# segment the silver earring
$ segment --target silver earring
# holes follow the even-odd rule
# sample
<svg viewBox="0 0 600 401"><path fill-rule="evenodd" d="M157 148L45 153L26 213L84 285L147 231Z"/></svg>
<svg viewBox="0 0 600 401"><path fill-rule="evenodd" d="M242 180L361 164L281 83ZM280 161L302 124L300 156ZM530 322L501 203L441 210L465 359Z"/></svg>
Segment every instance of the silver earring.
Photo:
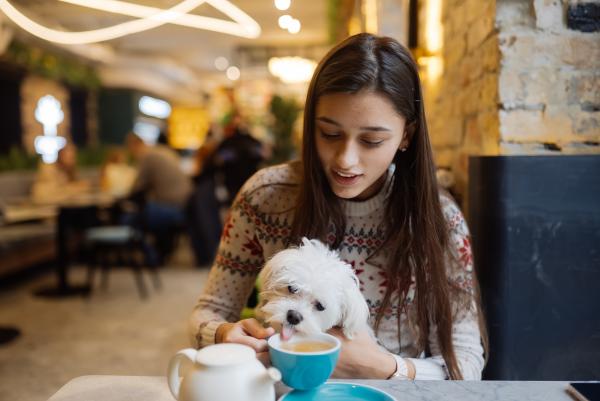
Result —
<svg viewBox="0 0 600 401"><path fill-rule="evenodd" d="M401 152L405 152L407 149L408 148L401 148Z"/></svg>

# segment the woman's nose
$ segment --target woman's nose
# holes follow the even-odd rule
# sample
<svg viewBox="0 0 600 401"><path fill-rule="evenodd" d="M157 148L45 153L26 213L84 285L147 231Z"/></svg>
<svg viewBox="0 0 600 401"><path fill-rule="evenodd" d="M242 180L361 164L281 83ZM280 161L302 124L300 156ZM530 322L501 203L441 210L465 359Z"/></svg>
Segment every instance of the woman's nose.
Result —
<svg viewBox="0 0 600 401"><path fill-rule="evenodd" d="M337 165L341 168L347 169L352 167L358 164L358 154L357 150L349 140L340 145L336 157L336 161Z"/></svg>

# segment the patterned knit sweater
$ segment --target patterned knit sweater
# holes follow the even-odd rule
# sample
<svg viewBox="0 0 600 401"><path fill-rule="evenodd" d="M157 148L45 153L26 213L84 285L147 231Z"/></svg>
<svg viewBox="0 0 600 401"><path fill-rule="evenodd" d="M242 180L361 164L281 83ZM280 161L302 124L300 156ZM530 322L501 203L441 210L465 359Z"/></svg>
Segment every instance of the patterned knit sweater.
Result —
<svg viewBox="0 0 600 401"><path fill-rule="evenodd" d="M231 209L223 231L217 256L197 305L190 319L191 331L196 347L212 344L217 327L225 321L237 321L265 261L276 252L283 249L290 233L294 206L298 191L299 176L289 163L264 169L255 174L242 188ZM380 193L367 200L359 202L342 201L347 221L345 236L338 250L342 259L351 265L360 281L362 292L370 308L372 326L386 290L385 252L379 252L375 257L369 258L385 239L382 227L386 199L393 182L391 173L388 178ZM397 295L385 312L378 331L378 340L381 346L394 354L411 360L415 366L417 379L446 379L448 375L437 339L435 326L431 325L428 346L431 357L417 351L418 328L416 324L416 307L413 303L415 288L414 279L398 321ZM448 280L463 290L473 294L473 263L468 230L461 212L449 197L441 195L441 203L448 226L451 247L455 257L447 262ZM465 379L480 380L484 362L476 313L472 309L455 316L452 339L458 363ZM397 358L399 369L407 368L402 358Z"/></svg>

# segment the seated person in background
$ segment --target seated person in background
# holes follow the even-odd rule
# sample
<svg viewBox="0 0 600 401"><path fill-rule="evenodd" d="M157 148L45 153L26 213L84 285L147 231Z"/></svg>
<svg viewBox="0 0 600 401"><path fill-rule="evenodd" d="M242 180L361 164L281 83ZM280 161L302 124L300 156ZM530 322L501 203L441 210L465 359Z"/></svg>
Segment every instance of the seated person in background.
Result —
<svg viewBox="0 0 600 401"><path fill-rule="evenodd" d="M56 162L51 164L40 163L38 169L31 191L32 200L36 203L43 203L48 204L64 202L79 195L89 193L90 189L90 184L87 180L79 180L77 170L77 149L73 144L68 143L58 153L58 157Z"/></svg>
<svg viewBox="0 0 600 401"><path fill-rule="evenodd" d="M118 198L126 196L130 193L137 174L137 170L127 163L127 157L125 151L119 148L114 148L108 152L106 159L101 169L100 176L100 183L102 191L108 193L113 196Z"/></svg>
<svg viewBox="0 0 600 401"><path fill-rule="evenodd" d="M231 121L225 128L223 140L206 160L203 172L215 174L219 185L222 183L227 191L226 196L219 196L220 201L222 197L225 204L230 205L238 192L247 179L251 177L258 169L260 165L265 159L265 148L262 143L252 136L242 123L241 116L235 111Z"/></svg>
<svg viewBox="0 0 600 401"><path fill-rule="evenodd" d="M176 152L165 145L158 144L154 146L150 146L144 143L142 139L133 133L130 133L127 138L127 146L134 158L138 163L137 175L129 198L136 200L141 200L141 224L154 236L158 258L157 262L161 264L173 247L173 229L184 222L184 208L192 189L192 184L190 178L184 174L180 166L180 161Z"/></svg>

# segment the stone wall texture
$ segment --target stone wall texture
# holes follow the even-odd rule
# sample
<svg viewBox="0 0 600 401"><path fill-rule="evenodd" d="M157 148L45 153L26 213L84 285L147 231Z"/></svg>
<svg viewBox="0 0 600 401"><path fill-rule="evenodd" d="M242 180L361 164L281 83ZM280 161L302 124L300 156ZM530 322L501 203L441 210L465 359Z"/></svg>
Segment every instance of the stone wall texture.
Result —
<svg viewBox="0 0 600 401"><path fill-rule="evenodd" d="M499 32L499 43L501 55L501 66L499 80L499 94L500 150L502 154L575 153L600 153L600 32L584 33L566 28L566 9L572 2L556 0L536 0L530 1L498 0L496 20ZM522 16L514 19L515 14Z"/></svg>
<svg viewBox="0 0 600 401"><path fill-rule="evenodd" d="M442 52L444 72L437 84L424 77L425 97L431 136L438 165L449 168L455 173L457 193L466 194L469 155L528 154L600 154L600 32L581 32L567 28L567 8L575 4L600 2L595 0L443 0L442 22L444 43Z"/></svg>
<svg viewBox="0 0 600 401"><path fill-rule="evenodd" d="M499 146L498 86L500 59L497 30L495 26L496 0L444 0L442 18L443 30L443 43L442 54L444 69L443 74L437 83L424 79L426 105L430 133L438 166L450 169L454 173L456 190L460 195L466 192L468 164L468 155L473 154L497 154Z"/></svg>

